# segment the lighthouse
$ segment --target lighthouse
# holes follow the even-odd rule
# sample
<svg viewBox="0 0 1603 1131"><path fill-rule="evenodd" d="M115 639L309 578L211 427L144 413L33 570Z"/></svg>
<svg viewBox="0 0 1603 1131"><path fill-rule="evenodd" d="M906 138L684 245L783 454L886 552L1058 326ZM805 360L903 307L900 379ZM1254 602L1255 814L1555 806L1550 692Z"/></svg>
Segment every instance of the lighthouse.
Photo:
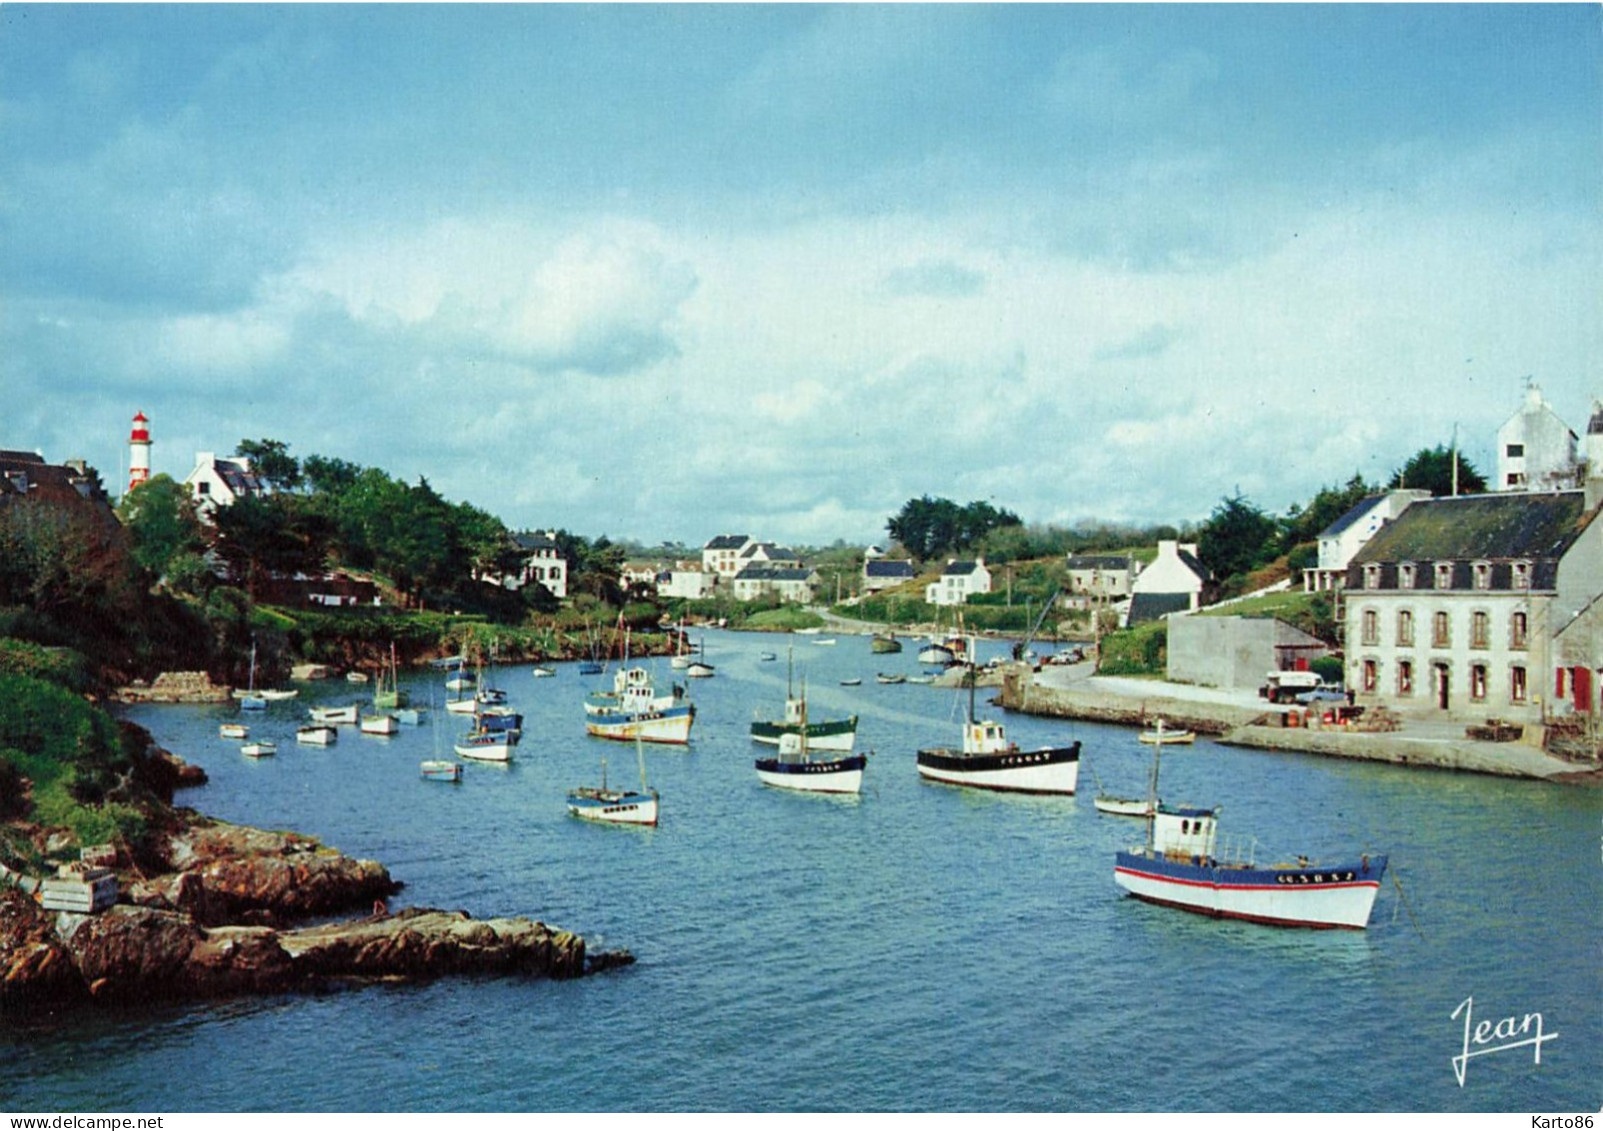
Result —
<svg viewBox="0 0 1603 1131"><path fill-rule="evenodd" d="M129 465L129 482L128 487L130 491L147 481L150 475L150 450L151 442L147 417L140 411L133 419L129 443L130 452Z"/></svg>

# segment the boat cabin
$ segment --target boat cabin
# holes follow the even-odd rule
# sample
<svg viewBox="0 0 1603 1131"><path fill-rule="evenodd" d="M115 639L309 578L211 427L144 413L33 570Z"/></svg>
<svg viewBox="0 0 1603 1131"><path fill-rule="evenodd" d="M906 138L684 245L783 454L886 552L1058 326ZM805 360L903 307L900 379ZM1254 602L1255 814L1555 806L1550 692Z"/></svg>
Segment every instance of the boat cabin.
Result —
<svg viewBox="0 0 1603 1131"><path fill-rule="evenodd" d="M1164 805L1160 802L1153 818L1153 844L1156 852L1166 857L1173 857L1210 859L1214 856L1217 810L1189 807L1175 807Z"/></svg>
<svg viewBox="0 0 1603 1131"><path fill-rule="evenodd" d="M1005 734L1005 728L1002 724L990 721L975 721L967 724L964 733L964 748L966 753L977 754L1000 753L1006 752L1011 748Z"/></svg>

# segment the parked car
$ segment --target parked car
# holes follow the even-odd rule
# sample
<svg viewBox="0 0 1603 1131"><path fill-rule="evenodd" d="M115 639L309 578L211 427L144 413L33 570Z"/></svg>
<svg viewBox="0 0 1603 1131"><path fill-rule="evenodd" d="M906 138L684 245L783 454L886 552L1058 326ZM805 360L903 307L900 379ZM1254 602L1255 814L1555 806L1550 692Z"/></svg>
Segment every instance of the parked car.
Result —
<svg viewBox="0 0 1603 1131"><path fill-rule="evenodd" d="M1320 702L1345 702L1346 698L1345 692L1340 686L1324 685L1310 690L1298 693L1295 697L1296 701L1301 704L1310 704Z"/></svg>

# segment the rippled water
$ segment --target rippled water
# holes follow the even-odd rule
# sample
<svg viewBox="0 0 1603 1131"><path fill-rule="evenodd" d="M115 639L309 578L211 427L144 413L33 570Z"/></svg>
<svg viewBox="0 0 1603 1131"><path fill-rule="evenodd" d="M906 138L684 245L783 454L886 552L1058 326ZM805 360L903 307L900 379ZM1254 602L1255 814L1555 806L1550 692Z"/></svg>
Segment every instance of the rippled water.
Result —
<svg viewBox="0 0 1603 1131"><path fill-rule="evenodd" d="M615 782L635 779L634 751L582 734L583 681L569 664L542 680L524 666L497 673L526 717L526 736L510 767L470 764L460 786L421 781L416 764L435 750L431 727L384 739L343 730L335 748L297 747L292 731L310 703L351 701L362 689L326 682L252 720L254 734L279 737L278 757L252 762L215 733L234 708L146 707L129 713L212 778L181 800L222 819L309 832L353 855L381 859L407 887L394 902L536 917L637 955L636 967L571 983L492 978L6 1021L0 1033L0 1107L57 1111L444 1110L1595 1110L1599 1107L1603 805L1597 791L1225 748L1206 741L1164 757L1164 797L1223 806L1221 833L1257 836L1260 859L1386 850L1403 892L1387 881L1367 932L1306 932L1211 920L1126 899L1112 881L1114 851L1141 838L1141 824L1092 810L1098 777L1111 793L1141 793L1151 754L1122 729L1009 715L1010 734L1025 745L1083 739L1081 797L1011 797L923 784L913 768L916 747L955 740L964 704L951 690L875 684L875 670L916 671L914 654L870 655L867 638L793 639L814 716L860 712L859 746L874 749L860 800L798 795L762 787L753 772L748 722L782 708L789 638L709 632L714 679L690 682L699 713L689 750L647 746L649 775L664 797L658 829L597 828L565 814L565 790L595 781L605 753ZM1542 1011L1549 1040L1537 1066L1526 1048L1474 1059L1461 1089L1449 1064L1463 1040L1452 1010L1472 994L1479 1018ZM415 699L442 698L438 675L407 679ZM466 724L441 712L440 744Z"/></svg>

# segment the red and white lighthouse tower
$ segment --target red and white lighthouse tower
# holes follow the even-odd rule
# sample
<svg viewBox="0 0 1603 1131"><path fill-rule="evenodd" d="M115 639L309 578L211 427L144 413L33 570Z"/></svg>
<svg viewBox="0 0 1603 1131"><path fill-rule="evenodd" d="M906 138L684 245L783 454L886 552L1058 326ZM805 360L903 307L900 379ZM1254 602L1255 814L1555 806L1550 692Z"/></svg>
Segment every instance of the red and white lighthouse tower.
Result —
<svg viewBox="0 0 1603 1131"><path fill-rule="evenodd" d="M150 454L151 440L148 427L149 421L141 410L133 419L129 443L130 450L128 487L130 491L149 479L150 473Z"/></svg>

